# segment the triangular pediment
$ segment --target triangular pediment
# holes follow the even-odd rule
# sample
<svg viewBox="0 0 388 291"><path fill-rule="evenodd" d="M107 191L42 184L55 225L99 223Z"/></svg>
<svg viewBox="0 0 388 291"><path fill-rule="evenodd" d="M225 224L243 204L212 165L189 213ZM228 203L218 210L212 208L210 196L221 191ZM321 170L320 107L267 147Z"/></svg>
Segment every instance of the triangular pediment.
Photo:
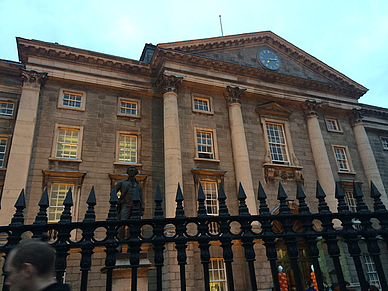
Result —
<svg viewBox="0 0 388 291"><path fill-rule="evenodd" d="M275 116L285 117L287 118L291 115L292 111L279 104L275 102L268 102L266 103L260 104L256 106L255 110L258 114L262 115Z"/></svg>
<svg viewBox="0 0 388 291"><path fill-rule="evenodd" d="M172 50L206 57L215 60L223 61L248 67L295 77L353 89L359 90L361 95L365 93L368 89L361 85L312 56L270 31L260 32L197 40L178 42L158 44L158 48ZM275 71L268 68L260 61L259 55L262 50L270 50L279 57L280 65Z"/></svg>

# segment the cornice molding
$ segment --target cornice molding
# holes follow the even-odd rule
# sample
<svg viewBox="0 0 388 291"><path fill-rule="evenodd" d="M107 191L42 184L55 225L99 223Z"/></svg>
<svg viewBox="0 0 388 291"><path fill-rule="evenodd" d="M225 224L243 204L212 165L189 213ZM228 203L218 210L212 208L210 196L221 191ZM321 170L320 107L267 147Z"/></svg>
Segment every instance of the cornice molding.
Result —
<svg viewBox="0 0 388 291"><path fill-rule="evenodd" d="M248 47L260 45L268 45L297 62L300 63L329 80L341 86L348 87L352 87L363 92L361 96L366 93L368 89L359 84L336 70L327 65L275 34L269 31L215 38L181 42L160 44L157 47L167 49L190 53L196 53L211 52L228 49L236 49L242 47Z"/></svg>
<svg viewBox="0 0 388 291"><path fill-rule="evenodd" d="M145 75L149 75L153 72L148 64L133 60L93 52L85 50L68 47L56 44L48 43L32 40L17 38L17 42L20 62L28 63L28 56L34 56L41 57L69 62L73 62L78 64L82 63L91 66L103 67L106 69L111 69L117 71L127 72Z"/></svg>

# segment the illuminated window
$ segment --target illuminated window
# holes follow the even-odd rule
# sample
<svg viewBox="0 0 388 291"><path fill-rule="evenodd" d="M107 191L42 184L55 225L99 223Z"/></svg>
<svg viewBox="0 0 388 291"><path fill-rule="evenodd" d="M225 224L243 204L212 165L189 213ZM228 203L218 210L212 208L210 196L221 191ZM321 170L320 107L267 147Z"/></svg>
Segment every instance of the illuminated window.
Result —
<svg viewBox="0 0 388 291"><path fill-rule="evenodd" d="M350 169L347 156L345 147L342 147L334 146L334 151L337 162L337 163L339 170L340 171L349 172L350 170Z"/></svg>
<svg viewBox="0 0 388 291"><path fill-rule="evenodd" d="M272 163L277 164L289 164L289 160L287 150L287 146L285 137L284 133L283 124L267 123L266 124L266 128L269 146L271 158Z"/></svg>
<svg viewBox="0 0 388 291"><path fill-rule="evenodd" d="M119 138L118 153L119 151L118 158L118 162L125 163L132 163L136 164L138 160L137 156L138 150L138 139L137 135L124 134L120 134Z"/></svg>
<svg viewBox="0 0 388 291"><path fill-rule="evenodd" d="M75 129L65 128L59 128L58 131L57 144L56 153L55 157L60 158L73 159L77 159L78 155L79 139L79 130Z"/></svg>
<svg viewBox="0 0 388 291"><path fill-rule="evenodd" d="M224 260L221 258L212 258L209 265L210 290L213 291L227 291L227 287L226 274Z"/></svg>
<svg viewBox="0 0 388 291"><path fill-rule="evenodd" d="M326 118L326 122L327 130L330 131L334 131L338 132L341 131L338 123L337 119L331 118Z"/></svg>
<svg viewBox="0 0 388 291"><path fill-rule="evenodd" d="M54 183L51 185L49 202L48 215L48 222L58 222L64 209L63 202L70 188L74 191L74 184L66 184Z"/></svg>
<svg viewBox="0 0 388 291"><path fill-rule="evenodd" d="M201 181L201 183L205 197L205 207L208 215L213 216L219 215L218 214L218 208L219 210L217 195L218 191L217 190L217 184L216 182L206 181ZM209 223L209 233L214 234L218 234L219 230L218 224L214 222L215 223Z"/></svg>
<svg viewBox="0 0 388 291"><path fill-rule="evenodd" d="M12 117L13 115L14 107L14 103L8 102L7 102L0 101L0 116L8 117Z"/></svg>

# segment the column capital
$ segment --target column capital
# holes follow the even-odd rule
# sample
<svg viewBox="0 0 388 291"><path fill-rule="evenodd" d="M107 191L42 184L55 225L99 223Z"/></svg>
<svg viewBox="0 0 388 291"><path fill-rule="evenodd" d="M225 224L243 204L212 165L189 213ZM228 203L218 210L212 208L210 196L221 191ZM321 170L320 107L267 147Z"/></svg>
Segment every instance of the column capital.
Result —
<svg viewBox="0 0 388 291"><path fill-rule="evenodd" d="M167 74L161 74L158 79L156 83L156 87L160 90L162 90L163 94L171 92L173 93L177 93L179 85L182 83L183 79L183 77Z"/></svg>
<svg viewBox="0 0 388 291"><path fill-rule="evenodd" d="M239 86L228 86L230 85L226 86L226 92L224 93L224 97L225 97L229 106L233 104L241 104L241 97L245 92L248 89L242 88L237 87Z"/></svg>
<svg viewBox="0 0 388 291"><path fill-rule="evenodd" d="M322 107L321 102L321 101L314 100L313 99L309 100L305 100L305 102L301 106L305 114L305 117L318 117L318 112L317 114L318 108Z"/></svg>
<svg viewBox="0 0 388 291"><path fill-rule="evenodd" d="M41 72L33 70L25 69L20 69L21 71L21 77L23 81L23 86L28 88L40 90L40 88L42 84L45 80L47 76L47 72Z"/></svg>
<svg viewBox="0 0 388 291"><path fill-rule="evenodd" d="M363 122L364 113L362 108L353 108L350 113L350 117L352 124L353 125L360 124L364 123Z"/></svg>

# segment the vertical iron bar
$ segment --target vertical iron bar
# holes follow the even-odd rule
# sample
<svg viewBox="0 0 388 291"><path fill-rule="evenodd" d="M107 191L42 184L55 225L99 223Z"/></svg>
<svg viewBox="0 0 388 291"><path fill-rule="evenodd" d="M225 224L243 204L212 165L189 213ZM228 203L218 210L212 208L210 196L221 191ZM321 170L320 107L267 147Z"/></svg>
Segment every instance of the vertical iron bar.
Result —
<svg viewBox="0 0 388 291"><path fill-rule="evenodd" d="M209 271L210 255L210 251L209 253L210 244L206 241L204 241L199 244L200 251L201 249L201 262L203 266L204 276L204 290L206 291L210 291L210 284Z"/></svg>
<svg viewBox="0 0 388 291"><path fill-rule="evenodd" d="M249 273L251 286L251 290L257 291L257 285L255 271L254 263L255 259L255 255L254 248L253 249L254 244L252 239L246 239L243 241L243 245L245 252L245 257L248 264Z"/></svg>
<svg viewBox="0 0 388 291"><path fill-rule="evenodd" d="M156 268L157 276L157 291L162 291L162 268L164 264L164 257L163 252L165 248L165 245L163 241L163 236L164 224L156 221L155 225L153 229L155 235L154 242L154 260ZM157 185L157 188L154 201L155 201L154 219L163 219L164 217L162 205L162 197L159 185Z"/></svg>
<svg viewBox="0 0 388 291"><path fill-rule="evenodd" d="M178 265L180 266L180 277L181 291L186 291L185 265L187 264L187 260L186 249L187 248L186 241L184 234L186 231L186 227L184 218L186 218L183 206L184 199L179 182L178 185L176 199L176 214L175 219L176 217L176 231L177 237L175 247L178 253L177 256Z"/></svg>

